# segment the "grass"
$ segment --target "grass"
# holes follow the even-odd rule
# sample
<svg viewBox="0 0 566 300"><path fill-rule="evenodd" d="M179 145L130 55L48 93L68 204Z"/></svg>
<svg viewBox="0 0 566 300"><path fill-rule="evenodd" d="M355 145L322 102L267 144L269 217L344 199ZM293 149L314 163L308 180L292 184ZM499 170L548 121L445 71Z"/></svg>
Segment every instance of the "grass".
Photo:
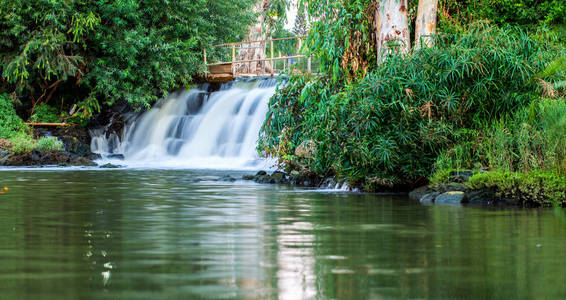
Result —
<svg viewBox="0 0 566 300"><path fill-rule="evenodd" d="M562 175L553 172L537 171L526 173L503 171L494 171L492 172L476 174L468 181L468 187L475 190L488 189L495 191L496 197L508 204L533 207L542 206L566 206L566 177Z"/></svg>
<svg viewBox="0 0 566 300"><path fill-rule="evenodd" d="M55 137L44 137L36 140L32 135L30 129L17 114L13 107L12 102L7 94L0 94L0 147L1 149L15 153L28 153L34 150L45 151L59 151L63 150L63 143Z"/></svg>

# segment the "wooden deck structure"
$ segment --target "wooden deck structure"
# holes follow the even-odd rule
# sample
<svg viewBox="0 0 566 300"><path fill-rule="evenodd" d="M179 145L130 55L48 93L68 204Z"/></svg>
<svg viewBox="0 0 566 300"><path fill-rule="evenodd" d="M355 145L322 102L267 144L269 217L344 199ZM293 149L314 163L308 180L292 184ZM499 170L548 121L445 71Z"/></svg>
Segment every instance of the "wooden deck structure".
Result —
<svg viewBox="0 0 566 300"><path fill-rule="evenodd" d="M272 39L256 41L248 41L233 43L227 43L213 46L231 49L231 61L209 63L207 60L207 51L203 49L204 61L207 66L206 80L209 82L225 82L233 80L238 77L271 76L280 74L290 67L290 60L305 58L308 60L305 72L311 73L311 58L299 53L302 46L303 36L295 37ZM238 52L243 49L252 49L254 48L263 48L266 53L266 58L262 59L242 60L238 60ZM293 54L282 55L281 51L278 51L278 56L275 55L275 49L274 44L279 41L288 41L291 40L298 40L296 50ZM238 72L239 66L248 63L256 63L259 62L266 62L263 66L263 70L253 74ZM279 61L283 61L283 69L277 69L275 64ZM253 47L252 44L259 44L259 47ZM265 67L269 62L269 70ZM268 45L270 56L267 55Z"/></svg>

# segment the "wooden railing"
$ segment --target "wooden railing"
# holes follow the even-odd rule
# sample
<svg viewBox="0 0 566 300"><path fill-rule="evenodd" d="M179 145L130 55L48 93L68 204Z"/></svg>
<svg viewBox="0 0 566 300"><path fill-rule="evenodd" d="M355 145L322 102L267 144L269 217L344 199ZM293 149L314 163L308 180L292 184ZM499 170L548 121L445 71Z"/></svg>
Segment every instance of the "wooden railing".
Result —
<svg viewBox="0 0 566 300"><path fill-rule="evenodd" d="M29 122L24 124L31 126L48 126L61 127L70 126L69 124L63 123L41 123L33 122Z"/></svg>
<svg viewBox="0 0 566 300"><path fill-rule="evenodd" d="M230 72L233 77L242 76L247 76L270 75L279 74L291 68L297 68L292 63L294 60L307 59L306 65L301 72L312 73L312 58L300 53L304 36L293 37L272 39L253 41L247 41L214 45L217 48L228 48L230 51L231 61L224 61L209 63L207 59L207 55L206 48L203 52L205 65L208 65L208 74L223 74ZM282 41L288 41L291 40L298 40L294 53L287 53L283 54L279 50L276 56L275 49L275 43ZM257 59L238 59L239 52L246 49L262 49L265 54L265 58ZM244 73L239 73L240 66L247 63L250 64L255 62L268 62L263 65L263 70L254 74ZM277 67L278 62L282 62L282 68Z"/></svg>

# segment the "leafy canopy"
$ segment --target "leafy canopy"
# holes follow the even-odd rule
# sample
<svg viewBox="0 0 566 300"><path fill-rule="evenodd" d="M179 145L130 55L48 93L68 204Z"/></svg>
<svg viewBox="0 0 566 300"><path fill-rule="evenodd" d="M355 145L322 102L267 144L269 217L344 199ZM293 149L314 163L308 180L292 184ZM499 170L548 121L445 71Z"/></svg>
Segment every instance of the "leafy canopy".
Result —
<svg viewBox="0 0 566 300"><path fill-rule="evenodd" d="M208 48L213 56L211 45L219 42L241 40L246 33L248 25L256 19L252 8L256 0L156 0L124 0L120 1L102 0L89 1L83 0L1 0L0 5L0 84L5 91L18 93L34 104L42 102L47 103L58 92L73 95L72 99L87 114L99 109L101 103L113 104L117 101L125 101L135 107L146 107L172 89L189 85L193 77L204 70L202 55L203 48Z"/></svg>

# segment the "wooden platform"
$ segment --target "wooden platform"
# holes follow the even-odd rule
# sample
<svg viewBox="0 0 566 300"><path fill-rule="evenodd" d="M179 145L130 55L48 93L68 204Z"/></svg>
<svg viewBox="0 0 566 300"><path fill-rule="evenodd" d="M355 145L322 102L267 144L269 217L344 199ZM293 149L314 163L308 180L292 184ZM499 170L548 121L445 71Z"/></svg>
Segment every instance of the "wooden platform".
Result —
<svg viewBox="0 0 566 300"><path fill-rule="evenodd" d="M207 50L203 49L204 64L209 68L201 79L207 82L214 83L222 83L232 81L236 78L244 77L275 76L284 73L288 71L287 60L304 58L308 59L306 74L307 73L311 74L311 57L300 53L302 42L305 36L297 36L284 38L270 39L258 41L245 41L234 43L228 43L216 45L212 47L221 48L226 47L231 50L231 61L227 62L221 62L209 63L207 59ZM237 58L236 53L241 49L250 49L252 48L265 48L267 53L268 49L270 53L269 57L259 59L241 60ZM267 69L264 68L263 72L256 74L249 74L239 73L237 67L243 64L257 62L270 63L271 67ZM281 51L275 56L274 42L283 41L288 41L290 40L298 40L294 54L290 54L282 55ZM283 61L283 69L275 69L276 61ZM260 47L254 46L260 43Z"/></svg>
<svg viewBox="0 0 566 300"><path fill-rule="evenodd" d="M208 66L208 73L206 76L206 81L214 83L219 83L228 82L234 80L234 75L232 69L232 63L224 63L222 64L216 64Z"/></svg>

